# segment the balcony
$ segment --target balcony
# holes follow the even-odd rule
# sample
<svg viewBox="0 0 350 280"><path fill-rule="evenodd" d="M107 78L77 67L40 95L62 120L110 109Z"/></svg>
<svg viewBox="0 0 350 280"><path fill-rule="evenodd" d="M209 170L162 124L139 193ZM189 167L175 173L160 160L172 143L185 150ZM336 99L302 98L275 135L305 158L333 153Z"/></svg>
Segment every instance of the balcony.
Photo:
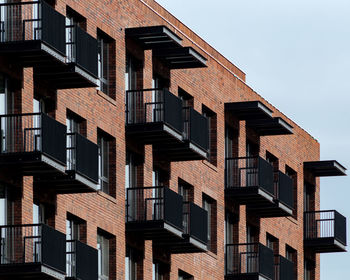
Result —
<svg viewBox="0 0 350 280"><path fill-rule="evenodd" d="M97 250L77 240L67 240L66 245L66 280L94 280L98 279L98 254Z"/></svg>
<svg viewBox="0 0 350 280"><path fill-rule="evenodd" d="M204 116L190 107L185 107L182 109L183 117L183 142L174 142L172 145L162 146L155 145L154 150L160 154L165 155L168 160L173 161L179 161L202 160L207 159L208 155L209 145L209 138L208 119Z"/></svg>
<svg viewBox="0 0 350 280"><path fill-rule="evenodd" d="M265 205L262 207L258 205L250 205L247 207L249 211L253 211L261 217L277 217L292 216L293 212L294 204L293 181L289 176L280 171L276 171L278 172L274 172L274 204L269 205Z"/></svg>
<svg viewBox="0 0 350 280"><path fill-rule="evenodd" d="M208 222L207 215L208 215L207 211L195 204L191 202L183 202L183 237L178 243L174 244L169 248L172 253L186 253L207 252L207 241L208 228L207 224Z"/></svg>
<svg viewBox="0 0 350 280"><path fill-rule="evenodd" d="M65 63L65 54L66 50L65 41L65 17L56 11L44 1L32 1L28 2L21 2L0 4L0 56L9 57L17 63L27 67L37 67L41 66L56 67Z"/></svg>
<svg viewBox="0 0 350 280"><path fill-rule="evenodd" d="M66 126L45 114L41 113L31 113L27 114L0 115L0 122L1 138L0 147L0 165L4 168L6 168L20 172L24 175L35 175L64 173L66 162Z"/></svg>
<svg viewBox="0 0 350 280"><path fill-rule="evenodd" d="M278 255L276 256L275 257L275 276L274 280L295 280L295 276L294 263L283 257L279 255Z"/></svg>
<svg viewBox="0 0 350 280"><path fill-rule="evenodd" d="M316 253L339 252L346 252L346 218L334 210L327 210L325 211L310 211L304 213L304 246L310 249Z"/></svg>
<svg viewBox="0 0 350 280"><path fill-rule="evenodd" d="M155 144L159 146L168 146L182 141L183 126L182 107L182 100L165 89L146 89L144 90L132 90L126 92L126 132L127 136L131 136L136 138L147 144Z"/></svg>
<svg viewBox="0 0 350 280"><path fill-rule="evenodd" d="M58 67L54 67L49 66L45 67L36 67L35 76L49 82L51 86L55 87L57 89L79 88L92 87L97 87L98 65L98 45L97 40L90 35L85 31L76 25L67 25L66 30L65 45L66 63Z"/></svg>
<svg viewBox="0 0 350 280"><path fill-rule="evenodd" d="M66 252L65 248L66 244L66 236L62 233L48 226L41 224L35 225L26 225L4 226L0 226L1 239L0 278L5 280L16 279L55 279L64 280L66 271Z"/></svg>
<svg viewBox="0 0 350 280"><path fill-rule="evenodd" d="M127 189L126 206L126 231L131 234L134 233L148 240L153 240L154 244L171 245L177 242L181 241L183 232L183 201L182 196L178 194L166 187L146 187L142 188L131 188Z"/></svg>
<svg viewBox="0 0 350 280"><path fill-rule="evenodd" d="M225 279L230 280L274 280L274 258L273 251L267 247L259 243L249 243L247 244L227 244L226 247L225 265L226 269L225 274Z"/></svg>
<svg viewBox="0 0 350 280"><path fill-rule="evenodd" d="M66 137L67 143L66 151L67 161L66 170L64 174L58 174L55 176L41 176L36 178L36 182L43 185L49 185L55 188L56 193L84 193L97 191L98 187L98 147L97 145L78 133L68 133Z"/></svg>
<svg viewBox="0 0 350 280"><path fill-rule="evenodd" d="M274 197L275 199L274 180L273 169L272 165L260 157L241 157L239 158L226 158L225 165L225 195L226 199L231 200L237 203L262 209L275 207Z"/></svg>

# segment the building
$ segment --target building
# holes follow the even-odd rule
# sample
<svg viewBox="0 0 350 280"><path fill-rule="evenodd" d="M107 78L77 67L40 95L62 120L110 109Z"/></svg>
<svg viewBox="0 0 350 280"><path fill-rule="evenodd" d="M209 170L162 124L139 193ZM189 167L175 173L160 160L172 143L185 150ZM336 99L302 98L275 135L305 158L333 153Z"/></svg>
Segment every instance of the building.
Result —
<svg viewBox="0 0 350 280"><path fill-rule="evenodd" d="M245 74L153 0L95 1L54 0L17 2L2 0L0 6L0 61L1 65L0 96L0 183L0 279L119 279L155 279L220 279L319 280L319 253L346 251L346 218L334 210L320 210L319 177L345 175L345 168L335 161L320 161L319 142L259 95L245 83Z"/></svg>

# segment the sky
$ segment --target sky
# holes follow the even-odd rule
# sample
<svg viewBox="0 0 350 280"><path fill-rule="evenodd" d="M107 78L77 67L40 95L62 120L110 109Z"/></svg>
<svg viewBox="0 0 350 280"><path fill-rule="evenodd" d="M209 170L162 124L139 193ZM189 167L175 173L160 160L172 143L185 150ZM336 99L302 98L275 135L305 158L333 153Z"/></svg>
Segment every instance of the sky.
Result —
<svg viewBox="0 0 350 280"><path fill-rule="evenodd" d="M321 160L335 159L350 170L350 0L344 0L226 0L156 0L164 7L221 53L247 74L246 83L318 140L321 145ZM326 210L335 209L350 219L350 176L346 177L331 177L321 178L321 209ZM347 279L350 274L350 253L333 253L329 254L321 254L321 280ZM348 225L348 240L350 240L349 227Z"/></svg>

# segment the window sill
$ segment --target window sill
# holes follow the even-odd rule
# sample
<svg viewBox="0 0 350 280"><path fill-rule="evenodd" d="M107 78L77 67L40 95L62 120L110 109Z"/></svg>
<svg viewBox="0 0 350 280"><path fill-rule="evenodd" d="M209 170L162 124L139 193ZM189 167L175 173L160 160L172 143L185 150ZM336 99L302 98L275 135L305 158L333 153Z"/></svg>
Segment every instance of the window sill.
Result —
<svg viewBox="0 0 350 280"><path fill-rule="evenodd" d="M203 164L210 168L211 169L216 172L218 172L218 170L217 166L216 166L212 164L208 161L206 160L202 160Z"/></svg>
<svg viewBox="0 0 350 280"><path fill-rule="evenodd" d="M108 194L102 191L97 191L97 194L102 197L106 199L115 204L117 204L117 200Z"/></svg>
<svg viewBox="0 0 350 280"><path fill-rule="evenodd" d="M216 254L211 251L207 251L206 254L213 258L217 260L218 259L217 254Z"/></svg>
<svg viewBox="0 0 350 280"><path fill-rule="evenodd" d="M97 95L98 95L110 103L115 106L117 106L117 105L116 101L103 92L97 89L97 91L96 89Z"/></svg>

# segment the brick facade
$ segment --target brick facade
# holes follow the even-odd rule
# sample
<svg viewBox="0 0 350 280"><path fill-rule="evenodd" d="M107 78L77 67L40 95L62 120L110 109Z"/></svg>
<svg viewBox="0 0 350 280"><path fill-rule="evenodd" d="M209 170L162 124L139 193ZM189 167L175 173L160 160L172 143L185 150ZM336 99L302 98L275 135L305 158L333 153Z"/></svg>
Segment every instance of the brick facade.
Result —
<svg viewBox="0 0 350 280"><path fill-rule="evenodd" d="M33 201L48 205L48 224L65 234L67 215L73 215L84 221L83 240L96 249L98 230L110 234L110 279L125 279L125 266L126 244L140 252L138 263L138 279L152 280L152 262L156 260L168 265L170 280L178 279L178 270L184 271L199 280L224 279L225 260L224 256L225 214L229 210L236 218L233 240L240 243L246 243L247 223L257 227L259 242L266 245L266 233L270 234L279 239L278 254L286 256L286 244L297 251L298 280L304 279L304 255L315 261L315 280L319 280L320 263L319 256L304 251L303 240L303 211L304 179L315 185L314 208L318 211L320 203L319 180L310 174L304 174L303 162L320 160L320 144L305 131L270 104L245 83L245 74L153 0L92 1L56 0L55 9L66 16L67 6L87 19L86 31L95 38L99 29L114 40L109 49L112 57L109 71L111 80L109 96L93 88L72 89L52 91L50 85L35 80L33 68L20 68L1 58L1 72L7 75L14 85L15 108L14 113L32 113L34 94L39 95L49 102L48 113L64 125L69 111L84 119L84 135L96 144L98 131L102 131L114 139L110 142L110 193L55 194L52 190L36 186L32 176L19 177L14 171L1 172L0 180L10 185L15 199L15 224L32 224ZM216 114L212 127L216 133L216 139L211 139L211 143L216 143L215 154L210 155L211 163L205 160L170 162L159 158L150 145L141 145L134 139L125 139L125 84L126 52L139 60L137 88L151 88L153 73L157 73L170 81L169 90L177 96L180 87L193 97L193 108L202 113L203 105ZM203 194L214 201L215 220L211 224L214 229L212 250L205 253L171 254L164 249L152 246L152 241L142 241L139 236L127 235L125 231L125 167L126 149L136 153L141 159L137 168L137 181L145 186L151 186L153 166L159 166L169 177L166 184L177 193L179 180L193 186L192 200L201 207ZM225 170L225 123L235 130L233 151L235 156L245 156L247 139L258 145L260 157L265 158L267 151L278 158L278 169L284 172L289 168L296 172L296 211L294 217L268 218L258 218L246 210L245 206L225 203L224 186ZM165 25L183 39L183 45L193 47L207 59L207 68L170 70L160 62L152 58L152 51L141 49L134 41L125 39L125 27ZM259 136L242 121L225 112L224 104L228 102L251 101L259 100L274 112L274 117L281 117L294 127L294 135Z"/></svg>

